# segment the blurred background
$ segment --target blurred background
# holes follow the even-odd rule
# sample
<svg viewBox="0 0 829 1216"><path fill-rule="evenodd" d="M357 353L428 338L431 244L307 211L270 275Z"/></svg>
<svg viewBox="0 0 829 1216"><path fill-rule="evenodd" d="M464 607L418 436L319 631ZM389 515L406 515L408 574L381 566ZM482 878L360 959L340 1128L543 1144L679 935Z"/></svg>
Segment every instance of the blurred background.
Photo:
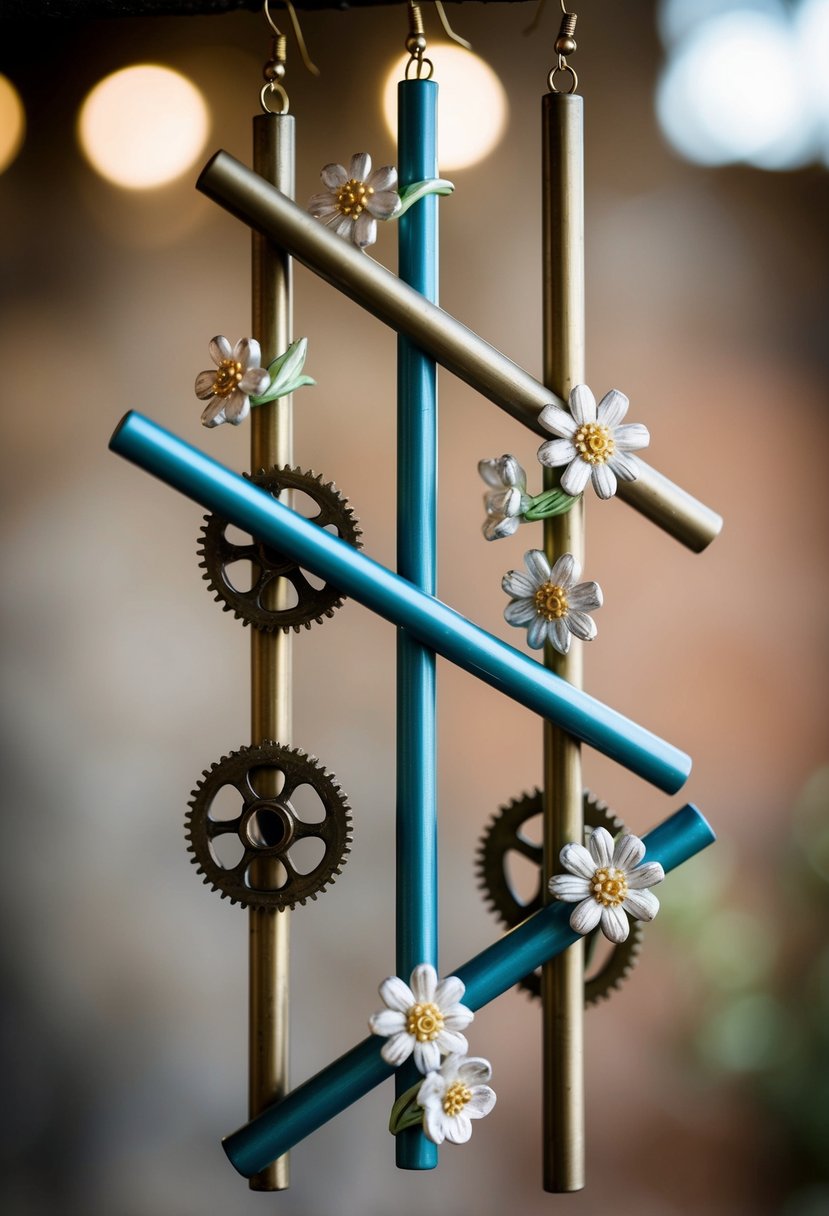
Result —
<svg viewBox="0 0 829 1216"><path fill-rule="evenodd" d="M473 1050L492 1059L499 1104L463 1150L447 1147L435 1174L398 1173L386 1124L392 1089L385 1085L295 1149L291 1191L251 1195L218 1145L245 1118L247 916L200 884L183 845L183 811L203 768L248 741L248 633L207 594L195 561L200 510L106 452L111 429L134 406L238 470L247 467L248 429L202 430L193 385L212 335L249 333L249 232L192 189L200 165L220 146L246 161L269 39L262 15L3 23L0 60L3 460L4 791L2 1208L10 1215L180 1216L277 1210L288 1216L463 1216L473 1210L657 1216L821 1216L829 1211L829 773L826 740L826 596L828 2L592 0L579 5L577 67L586 117L588 381L598 394L619 386L652 434L649 462L724 514L727 526L709 551L695 557L618 501L589 503L587 577L600 580L606 599L585 663L588 690L693 754L695 771L680 798L669 799L588 751L585 781L639 834L691 799L719 831L719 843L666 882L638 971L587 1018L588 1190L568 1197L541 1193L539 1009L522 993L509 994L477 1016ZM363 1036L379 981L393 969L394 630L351 603L297 641L294 740L336 774L354 807L354 852L337 884L293 916L293 1077L299 1082ZM531 4L462 4L449 15L497 81L484 95L435 47L436 75L466 137L486 133L473 164L443 163L457 190L441 203L442 304L531 372L541 374L540 106L559 22L552 2L530 37ZM296 272L295 333L310 338L307 370L319 384L295 397L296 463L338 483L358 513L370 556L394 564L395 336L302 268ZM476 885L476 843L494 811L541 779L541 725L530 713L445 663L440 663L441 956L447 972L499 933ZM381 96L400 66L407 19L401 6L301 14L318 81L305 72L290 38L288 87L297 123L299 201L317 191L320 166L368 150L378 165L396 160ZM538 489L537 439L455 379L441 375L441 598L519 648L524 640L504 622L500 576L541 540L539 524L492 545L483 541L479 458L515 452ZM88 97L108 76L143 63L179 74L143 79L148 93ZM373 255L395 268L395 232L383 225ZM445 41L432 11L426 13L431 45Z"/></svg>

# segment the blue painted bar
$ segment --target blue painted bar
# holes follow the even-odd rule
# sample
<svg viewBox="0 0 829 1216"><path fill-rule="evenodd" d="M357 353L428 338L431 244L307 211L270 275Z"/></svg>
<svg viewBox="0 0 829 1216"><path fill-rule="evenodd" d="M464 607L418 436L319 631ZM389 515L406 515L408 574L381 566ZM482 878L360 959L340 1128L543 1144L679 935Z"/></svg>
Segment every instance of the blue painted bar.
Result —
<svg viewBox="0 0 829 1216"><path fill-rule="evenodd" d="M535 712L550 719L581 740L667 793L675 793L684 783L691 770L691 758L657 736L547 670L542 664L487 633L441 602L290 509L267 493L143 415L133 411L124 416L110 440L110 448L212 511L280 551L394 624L406 629L431 649Z"/></svg>
<svg viewBox="0 0 829 1216"><path fill-rule="evenodd" d="M396 893L396 970L406 982L417 964L428 961L438 969L438 879L436 757L436 658L434 652L401 627L397 635ZM397 537L397 573L428 594L436 594L437 456L437 375L434 361L402 335L398 336ZM398 84L398 164L400 188L437 176L437 82L413 79ZM398 221L399 278L435 304L438 296L438 199L430 195L412 206ZM401 1169L425 1170L437 1167L439 1149L418 1130L410 1127L395 1138L396 1164ZM410 1060L395 1075L396 1096L406 1092L417 1080L418 1073Z"/></svg>
<svg viewBox="0 0 829 1216"><path fill-rule="evenodd" d="M223 1141L223 1146L232 1165L243 1175L252 1176L351 1105L395 1071L379 1056L383 1040L372 1035ZM463 1003L475 1011L517 984L526 975L569 946L578 936L568 926L573 905L557 902L544 908L454 972L467 985ZM647 861L659 861L667 873L715 841L715 834L698 809L689 803L644 838Z"/></svg>

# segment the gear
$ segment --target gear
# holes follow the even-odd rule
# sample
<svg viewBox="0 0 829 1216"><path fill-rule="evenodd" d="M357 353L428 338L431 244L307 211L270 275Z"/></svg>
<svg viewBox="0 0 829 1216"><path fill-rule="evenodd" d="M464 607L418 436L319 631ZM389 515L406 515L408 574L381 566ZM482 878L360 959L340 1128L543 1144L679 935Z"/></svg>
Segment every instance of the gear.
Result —
<svg viewBox="0 0 829 1216"><path fill-rule="evenodd" d="M512 929L542 907L541 883L542 845L529 839L522 830L528 820L543 813L542 792L537 789L501 807L493 817L481 839L476 866L479 882L493 911L507 929ZM589 1006L606 997L622 983L638 961L643 935L641 923L633 920L627 940L614 948L597 972L585 980L585 1004ZM507 857L513 850L538 867L539 886L529 901L521 901L508 878ZM584 791L584 815L586 828L605 827L613 836L624 830L624 825L605 803ZM534 996L540 997L540 973L536 971L523 979L519 985ZM598 929L588 939L588 956L595 947L599 934Z"/></svg>
<svg viewBox="0 0 829 1216"><path fill-rule="evenodd" d="M331 585L315 586L301 567L283 554L255 540L239 544L229 539L227 521L215 515L206 515L199 547L200 566L205 572L203 576L225 611L232 611L237 618L263 632L299 630L332 615L343 604L345 597ZM331 483L324 483L315 473L286 466L245 476L277 498L292 490L301 491L312 499L319 511L309 519L320 527L335 530L339 537L356 548L361 548L361 531L347 501ZM233 584L231 568L238 563L252 571L252 583L248 590L240 590ZM286 583L292 586L297 603L277 608L279 588L287 590Z"/></svg>
<svg viewBox="0 0 829 1216"><path fill-rule="evenodd" d="M298 750L268 741L258 746L240 748L212 766L193 792L185 824L188 849L205 882L235 903L260 909L283 910L315 898L339 874L350 850L351 826L348 803L337 782L315 759ZM323 843L322 858L316 857L310 870L291 852L309 838ZM314 813L309 815L296 804L299 787L310 787L314 794Z"/></svg>

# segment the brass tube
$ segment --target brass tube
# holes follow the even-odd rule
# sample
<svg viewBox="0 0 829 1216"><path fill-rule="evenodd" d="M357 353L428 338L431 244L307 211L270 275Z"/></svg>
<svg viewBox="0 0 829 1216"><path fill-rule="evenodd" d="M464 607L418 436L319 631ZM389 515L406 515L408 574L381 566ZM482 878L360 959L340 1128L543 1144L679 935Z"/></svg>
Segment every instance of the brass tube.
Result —
<svg viewBox="0 0 829 1216"><path fill-rule="evenodd" d="M543 317L545 385L566 401L575 384L585 381L583 146L583 105L581 96L547 93L542 104L543 174ZM571 1192L584 1188L584 1097L583 1064L584 944L581 939L542 967L543 1075L543 1186L549 1192ZM582 764L580 742L547 720L543 727L544 790L543 809L543 890L546 903L551 901L546 880L559 869L558 854L567 841L584 841ZM584 567L584 498L567 513L544 521L544 548L550 562L567 551ZM582 644L576 640L566 656L546 644L545 665L576 687L583 687ZM553 470L545 470L545 488L553 488L559 479Z"/></svg>
<svg viewBox="0 0 829 1216"><path fill-rule="evenodd" d="M521 423L548 439L552 437L538 422L538 414L552 399L564 407L565 401L444 310L423 297L381 265L339 237L281 195L246 166L222 150L209 161L198 180L197 189L292 253L293 257L406 338ZM642 462L643 470L635 482L620 482L616 495L690 549L701 552L720 532L723 518L700 501Z"/></svg>
<svg viewBox="0 0 829 1216"><path fill-rule="evenodd" d="M249 1115L251 1119L288 1093L290 912L250 909L249 914ZM253 745L271 739L287 745L291 740L291 635L280 631L270 634L251 628L251 732ZM292 274L290 257L255 230L252 235L252 334L262 344L263 366L286 349L292 338ZM253 119L253 161L256 172L292 198L294 193L294 117L286 114L262 114ZM291 398L283 398L251 410L251 472L292 463L293 427ZM276 1191L289 1188L289 1157L287 1153L250 1179L251 1190Z"/></svg>

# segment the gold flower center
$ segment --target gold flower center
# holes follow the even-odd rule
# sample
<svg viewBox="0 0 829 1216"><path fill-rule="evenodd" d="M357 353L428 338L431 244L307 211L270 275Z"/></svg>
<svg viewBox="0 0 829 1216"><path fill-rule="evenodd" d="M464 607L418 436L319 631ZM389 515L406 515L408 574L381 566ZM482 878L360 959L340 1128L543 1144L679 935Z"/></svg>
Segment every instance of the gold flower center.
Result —
<svg viewBox="0 0 829 1216"><path fill-rule="evenodd" d="M615 442L609 428L594 422L590 422L582 425L577 431L574 437L573 442L581 458L589 464L597 464L604 463L615 453Z"/></svg>
<svg viewBox="0 0 829 1216"><path fill-rule="evenodd" d="M537 613L548 621L559 620L568 613L568 601L564 589L560 586L547 581L536 592L534 598Z"/></svg>
<svg viewBox="0 0 829 1216"><path fill-rule="evenodd" d="M432 1003L418 1003L410 1008L408 1013L407 1030L409 1034L414 1036L418 1042L424 1042L436 1040L444 1027L444 1019L439 1007Z"/></svg>
<svg viewBox="0 0 829 1216"><path fill-rule="evenodd" d="M611 867L596 869L591 882L591 889L593 896L597 902L604 906L618 906L622 904L628 893L628 885L624 871Z"/></svg>
<svg viewBox="0 0 829 1216"><path fill-rule="evenodd" d="M222 397L228 396L237 386L243 377L243 369L241 363L232 359L224 359L219 364L216 371L215 378L212 388L213 394Z"/></svg>
<svg viewBox="0 0 829 1216"><path fill-rule="evenodd" d="M458 1080L451 1085L446 1092L443 1102L443 1109L447 1116L456 1116L472 1098L472 1092L464 1083Z"/></svg>
<svg viewBox="0 0 829 1216"><path fill-rule="evenodd" d="M374 189L363 182L355 179L350 179L335 192L335 198L338 209L344 215L354 219L358 218L365 208L367 199L374 194Z"/></svg>

